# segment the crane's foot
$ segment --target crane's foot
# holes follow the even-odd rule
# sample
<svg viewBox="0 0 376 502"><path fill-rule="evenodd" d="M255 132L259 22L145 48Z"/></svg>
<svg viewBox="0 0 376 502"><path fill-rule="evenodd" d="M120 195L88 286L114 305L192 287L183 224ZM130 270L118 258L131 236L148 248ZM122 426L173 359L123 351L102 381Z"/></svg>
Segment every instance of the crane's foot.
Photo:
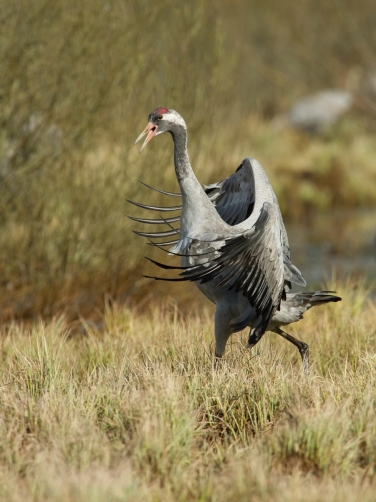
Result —
<svg viewBox="0 0 376 502"><path fill-rule="evenodd" d="M305 374L308 375L310 374L310 370L309 353L309 347L306 343L302 342L301 341L301 346L299 347L298 348L302 358L303 365L303 369Z"/></svg>
<svg viewBox="0 0 376 502"><path fill-rule="evenodd" d="M216 370L220 368L221 367L222 359L223 356L216 353L215 352L214 363L214 369Z"/></svg>
<svg viewBox="0 0 376 502"><path fill-rule="evenodd" d="M278 334L284 338L297 347L302 358L303 364L303 368L305 375L309 375L310 373L309 351L309 347L306 343L299 340L290 335L279 328L277 328L273 331Z"/></svg>

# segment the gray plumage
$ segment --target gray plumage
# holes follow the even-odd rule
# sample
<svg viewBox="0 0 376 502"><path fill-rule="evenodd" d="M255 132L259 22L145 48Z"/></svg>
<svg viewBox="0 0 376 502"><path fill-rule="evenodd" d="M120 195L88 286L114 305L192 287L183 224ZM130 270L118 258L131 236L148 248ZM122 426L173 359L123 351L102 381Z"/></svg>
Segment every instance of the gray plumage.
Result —
<svg viewBox="0 0 376 502"><path fill-rule="evenodd" d="M276 197L264 170L259 162L254 159L245 159L233 175L218 183L202 188L191 168L187 150L187 130L183 118L175 111L159 108L150 114L148 125L138 139L148 134L141 151L153 136L169 131L173 137L175 169L182 196L180 229L171 229L169 235L179 231L179 239L169 252L181 256L181 267L173 267L153 261L164 269L181 269L180 277L165 280L193 280L201 291L216 304L215 321L216 357L222 357L228 338L233 333L251 325L248 346L254 346L266 331L275 314L279 311L292 282L305 286L305 282L298 269L292 265L287 236ZM165 237L169 232L145 233L137 232L140 236ZM156 209L156 207L131 202L146 209Z"/></svg>
<svg viewBox="0 0 376 502"><path fill-rule="evenodd" d="M322 305L331 302L336 302L341 301L340 297L334 295L335 291L315 291L311 292L287 293L286 300L282 301L280 306L280 310L275 312L267 329L283 337L295 345L298 349L301 355L305 373L308 374L310 369L309 362L309 349L308 345L282 330L280 326L285 326L303 319L303 314L312 307Z"/></svg>
<svg viewBox="0 0 376 502"><path fill-rule="evenodd" d="M216 208L218 213L224 221L231 225L243 224L247 226L246 220L251 214L254 208L255 198L254 165L256 162L261 166L255 159L244 159L241 165L237 168L236 172L225 179L221 181L204 187L206 193ZM284 277L285 281L292 282L298 285L305 287L306 283L300 272L291 262L291 257L287 233L284 225L277 198L273 190L273 202L276 208L283 246L284 262ZM270 184L265 172L264 173L268 183ZM287 285L291 288L291 284Z"/></svg>
<svg viewBox="0 0 376 502"><path fill-rule="evenodd" d="M316 291L312 292L286 293L286 300L282 301L281 304L280 310L275 313L268 327L269 331L274 331L275 328L291 324L300 320L303 319L303 314L313 306L319 306L329 302L336 302L342 299L334 294L334 291Z"/></svg>

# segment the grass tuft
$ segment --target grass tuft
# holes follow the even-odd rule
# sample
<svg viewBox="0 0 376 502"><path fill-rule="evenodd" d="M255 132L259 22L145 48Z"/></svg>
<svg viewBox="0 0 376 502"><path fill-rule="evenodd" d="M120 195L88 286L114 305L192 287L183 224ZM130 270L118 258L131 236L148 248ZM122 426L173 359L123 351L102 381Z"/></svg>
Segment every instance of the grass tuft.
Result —
<svg viewBox="0 0 376 502"><path fill-rule="evenodd" d="M108 306L101 328L84 323L80 334L73 335L63 318L23 327L14 323L2 328L1 348L0 453L0 485L3 498L9 500L183 500L302 500L373 500L376 443L375 394L376 312L361 284L337 284L338 291L348 292L342 303L311 310L291 331L310 344L313 374L305 378L298 352L289 344L269 332L252 352L244 348L245 334L234 335L222 364L215 369L211 355L212 323L210 313L205 310L184 315L168 306L143 312L117 305Z"/></svg>

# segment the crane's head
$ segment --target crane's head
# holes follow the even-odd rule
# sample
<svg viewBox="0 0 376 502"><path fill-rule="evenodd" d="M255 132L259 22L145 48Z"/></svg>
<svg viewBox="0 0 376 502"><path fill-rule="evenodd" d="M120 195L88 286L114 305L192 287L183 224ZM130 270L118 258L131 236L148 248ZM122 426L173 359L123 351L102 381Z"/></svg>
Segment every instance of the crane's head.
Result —
<svg viewBox="0 0 376 502"><path fill-rule="evenodd" d="M161 134L165 132L173 132L177 128L182 127L186 130L186 126L184 120L179 113L174 110L170 110L160 107L151 112L148 118L148 123L146 127L143 132L139 135L135 142L136 144L143 136L147 135L145 140L140 150L140 152L144 149L147 144L153 137Z"/></svg>

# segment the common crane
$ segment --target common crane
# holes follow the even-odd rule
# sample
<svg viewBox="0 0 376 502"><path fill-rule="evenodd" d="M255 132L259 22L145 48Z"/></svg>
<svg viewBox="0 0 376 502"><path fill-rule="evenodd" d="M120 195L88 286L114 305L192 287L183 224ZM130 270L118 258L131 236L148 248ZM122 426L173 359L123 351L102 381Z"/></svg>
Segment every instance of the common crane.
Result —
<svg viewBox="0 0 376 502"><path fill-rule="evenodd" d="M290 316L289 322L280 322L279 314L285 313L284 321L290 308L296 308L293 296L287 293L292 281L303 286L307 285L298 269L291 264L288 241L276 197L264 170L255 159L245 159L234 175L219 183L207 187L205 192L194 174L188 158L187 145L187 130L184 120L176 111L158 108L149 115L148 125L135 142L147 134L141 152L151 138L164 132L170 132L174 142L174 153L175 169L182 196L182 205L165 208L133 203L142 208L166 211L182 209L179 229L155 233L135 232L148 238L179 235L179 239L158 245L174 244L169 253L181 255L181 267L173 267L154 262L163 268L172 269L179 268L183 270L179 279L168 280L193 280L202 292L216 304L215 319L215 354L217 358L223 355L228 338L233 333L251 325L248 346L252 347L257 343L267 329L271 329L297 346L301 354L306 372L309 368L308 346L283 332L279 325L297 321L296 314ZM179 219L175 218L156 220L133 219L145 223L170 223ZM312 305L300 298L302 313ZM278 318L278 326L270 323ZM180 195L157 190L168 195ZM329 297L325 301L337 301Z"/></svg>

